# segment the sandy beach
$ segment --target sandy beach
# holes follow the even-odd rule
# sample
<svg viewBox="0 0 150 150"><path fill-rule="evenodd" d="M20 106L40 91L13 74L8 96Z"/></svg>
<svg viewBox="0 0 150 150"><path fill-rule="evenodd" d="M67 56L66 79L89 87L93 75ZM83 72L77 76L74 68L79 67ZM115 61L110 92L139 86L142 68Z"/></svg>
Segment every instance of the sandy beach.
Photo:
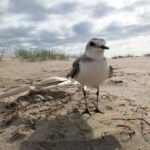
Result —
<svg viewBox="0 0 150 150"><path fill-rule="evenodd" d="M134 58L109 59L110 64L114 67L114 77L104 82L100 89L100 97L99 106L104 113L104 114L93 113L96 95L95 94L96 90L92 88L88 88L88 104L92 115L90 116L86 114L82 115L84 104L83 94L80 85L71 85L54 88L47 92L24 93L6 98L0 100L0 150L9 150L13 149L18 150L43 150L45 149L78 150L149 150L150 148L150 57L136 57ZM49 77L56 76L64 77L70 69L72 64L73 60L65 61L28 62L23 62L15 59L4 59L0 64L0 93L20 86L34 83Z"/></svg>

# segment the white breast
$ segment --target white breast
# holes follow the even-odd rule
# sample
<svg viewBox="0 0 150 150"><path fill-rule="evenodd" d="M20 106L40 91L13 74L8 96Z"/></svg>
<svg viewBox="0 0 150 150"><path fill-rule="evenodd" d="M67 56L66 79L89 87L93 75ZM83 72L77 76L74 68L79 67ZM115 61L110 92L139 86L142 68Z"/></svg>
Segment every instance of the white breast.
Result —
<svg viewBox="0 0 150 150"><path fill-rule="evenodd" d="M99 60L86 62L82 62L81 60L80 65L80 70L79 74L76 79L79 82L83 85L91 86L95 87L99 87L99 86L102 82L108 78L109 70L109 68L108 63L106 59L101 59Z"/></svg>

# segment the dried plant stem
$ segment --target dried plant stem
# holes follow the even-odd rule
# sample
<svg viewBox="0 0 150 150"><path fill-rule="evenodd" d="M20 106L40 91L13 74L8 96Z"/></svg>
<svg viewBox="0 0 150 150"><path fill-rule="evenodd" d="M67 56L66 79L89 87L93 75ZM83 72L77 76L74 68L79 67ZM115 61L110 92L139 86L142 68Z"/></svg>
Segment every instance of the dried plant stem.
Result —
<svg viewBox="0 0 150 150"><path fill-rule="evenodd" d="M110 120L124 120L128 121L133 120L139 120L144 121L149 127L150 125L150 123L146 120L143 118L113 118Z"/></svg>

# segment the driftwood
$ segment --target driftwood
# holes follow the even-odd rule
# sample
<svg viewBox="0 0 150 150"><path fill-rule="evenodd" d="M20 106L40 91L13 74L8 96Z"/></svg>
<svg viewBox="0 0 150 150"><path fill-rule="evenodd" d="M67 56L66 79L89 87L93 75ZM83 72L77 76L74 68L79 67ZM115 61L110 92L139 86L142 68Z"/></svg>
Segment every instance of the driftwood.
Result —
<svg viewBox="0 0 150 150"><path fill-rule="evenodd" d="M34 86L26 85L25 86L21 86L21 87L10 90L1 94L0 95L0 99L14 95L24 92L32 90L34 90Z"/></svg>
<svg viewBox="0 0 150 150"><path fill-rule="evenodd" d="M19 94L24 92L28 92L36 90L47 90L51 89L55 87L68 85L75 84L79 84L79 83L73 80L66 78L59 77L55 76L57 77L51 77L41 81L32 85L26 85L13 89L10 90L2 93L0 93L0 100L7 97Z"/></svg>

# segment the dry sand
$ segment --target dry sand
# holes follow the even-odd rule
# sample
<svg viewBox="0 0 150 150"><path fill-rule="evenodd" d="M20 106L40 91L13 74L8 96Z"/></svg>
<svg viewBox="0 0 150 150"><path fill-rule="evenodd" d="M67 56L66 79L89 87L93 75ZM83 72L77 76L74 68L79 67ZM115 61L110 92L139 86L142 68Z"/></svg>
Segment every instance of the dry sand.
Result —
<svg viewBox="0 0 150 150"><path fill-rule="evenodd" d="M14 149L25 150L42 150L46 149L77 150L143 150L150 150L150 58L142 57L135 58L128 58L109 60L114 68L114 77L106 81L101 87L101 99L98 105L105 114L94 114L95 89L90 88L88 91L88 104L92 113L91 116L80 114L84 108L84 102L82 92L79 86L68 86L56 88L51 91L43 93L43 92L20 95L14 96L0 100L0 150L10 150ZM59 61L37 62L21 62L18 60L12 59L8 59L0 62L0 92L16 87L34 82L53 76L57 76L64 77L69 69L71 68L72 61Z"/></svg>

